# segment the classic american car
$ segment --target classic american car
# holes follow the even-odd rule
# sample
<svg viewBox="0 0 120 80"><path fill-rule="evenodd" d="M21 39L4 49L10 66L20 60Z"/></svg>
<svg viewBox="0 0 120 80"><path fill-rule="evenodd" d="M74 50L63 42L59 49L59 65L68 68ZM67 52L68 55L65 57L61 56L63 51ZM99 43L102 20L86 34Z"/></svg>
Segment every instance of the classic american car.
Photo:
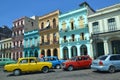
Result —
<svg viewBox="0 0 120 80"><path fill-rule="evenodd" d="M92 60L88 55L84 55L82 56L77 56L73 57L69 60L67 60L67 61L62 63L62 67L64 71L65 70L72 71L73 69L86 68L90 68L92 61Z"/></svg>
<svg viewBox="0 0 120 80"><path fill-rule="evenodd" d="M51 67L52 69L52 63L48 62L40 62L36 59L38 58L32 57L28 57L24 58L19 58L17 63L15 64L9 64L4 66L4 71L7 72L14 72L12 73L16 76L19 75L24 72L30 72L41 71L45 73L47 73L48 72Z"/></svg>

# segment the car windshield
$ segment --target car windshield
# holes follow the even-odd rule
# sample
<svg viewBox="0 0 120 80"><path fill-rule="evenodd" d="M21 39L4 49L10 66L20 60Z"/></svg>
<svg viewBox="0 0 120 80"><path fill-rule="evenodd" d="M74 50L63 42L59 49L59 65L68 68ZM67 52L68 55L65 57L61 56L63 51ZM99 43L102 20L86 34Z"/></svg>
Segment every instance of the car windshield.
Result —
<svg viewBox="0 0 120 80"><path fill-rule="evenodd" d="M96 59L102 60L105 60L108 56L101 56Z"/></svg>

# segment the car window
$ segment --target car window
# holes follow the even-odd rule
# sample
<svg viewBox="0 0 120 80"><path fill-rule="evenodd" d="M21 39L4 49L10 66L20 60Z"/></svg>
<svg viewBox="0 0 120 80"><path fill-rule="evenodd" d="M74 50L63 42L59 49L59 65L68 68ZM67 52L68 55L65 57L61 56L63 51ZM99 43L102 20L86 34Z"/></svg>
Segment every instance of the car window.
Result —
<svg viewBox="0 0 120 80"><path fill-rule="evenodd" d="M49 61L49 58L44 58L45 61Z"/></svg>
<svg viewBox="0 0 120 80"><path fill-rule="evenodd" d="M112 56L110 58L111 61L117 60L120 60L119 56L120 58L120 56L116 55Z"/></svg>
<svg viewBox="0 0 120 80"><path fill-rule="evenodd" d="M24 59L19 62L23 64L24 63L28 63L28 59Z"/></svg>
<svg viewBox="0 0 120 80"><path fill-rule="evenodd" d="M108 56L101 56L96 59L102 60L105 60Z"/></svg>
<svg viewBox="0 0 120 80"><path fill-rule="evenodd" d="M36 61L34 59L30 59L30 63L35 63Z"/></svg>
<svg viewBox="0 0 120 80"><path fill-rule="evenodd" d="M54 58L50 58L51 61L55 61L57 59Z"/></svg>

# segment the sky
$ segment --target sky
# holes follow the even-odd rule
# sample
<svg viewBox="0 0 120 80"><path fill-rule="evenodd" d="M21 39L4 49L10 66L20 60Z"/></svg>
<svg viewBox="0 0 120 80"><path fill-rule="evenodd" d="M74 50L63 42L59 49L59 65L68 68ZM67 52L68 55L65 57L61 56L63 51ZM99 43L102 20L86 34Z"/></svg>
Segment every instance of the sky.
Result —
<svg viewBox="0 0 120 80"><path fill-rule="evenodd" d="M120 3L120 0L0 0L0 26L6 25L7 26L10 28L12 28L12 24L14 20L15 22L15 20L24 16L30 17L35 15L37 16L41 16L47 14L51 12L59 9L60 11L60 12L64 13L75 9L79 8L79 4L85 1L95 10L96 10L106 7L116 4Z"/></svg>

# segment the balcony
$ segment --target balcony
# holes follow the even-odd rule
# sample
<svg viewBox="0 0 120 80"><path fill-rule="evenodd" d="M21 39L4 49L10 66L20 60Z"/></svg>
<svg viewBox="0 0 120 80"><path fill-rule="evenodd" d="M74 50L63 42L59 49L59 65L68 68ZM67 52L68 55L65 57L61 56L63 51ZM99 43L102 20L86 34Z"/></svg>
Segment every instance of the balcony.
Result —
<svg viewBox="0 0 120 80"><path fill-rule="evenodd" d="M58 27L50 28L52 27L46 27L48 28L40 29L40 34L44 34L51 33L58 32Z"/></svg>
<svg viewBox="0 0 120 80"><path fill-rule="evenodd" d="M53 41L49 42L45 42L40 44L40 48L43 48L45 49L48 48L46 49L55 48L59 47L59 41Z"/></svg>
<svg viewBox="0 0 120 80"><path fill-rule="evenodd" d="M61 41L61 45L74 44L74 45L77 44L84 44L89 43L89 40L82 40L79 38L75 38L73 39L65 40Z"/></svg>
<svg viewBox="0 0 120 80"><path fill-rule="evenodd" d="M18 26L14 26L12 27L12 31L14 31L19 30L24 28L24 25L20 25Z"/></svg>
<svg viewBox="0 0 120 80"><path fill-rule="evenodd" d="M60 33L60 35L68 35L75 34L79 33L77 34L84 32L88 32L88 27L84 27L86 28L75 28L71 30L71 29L62 30L61 28Z"/></svg>

